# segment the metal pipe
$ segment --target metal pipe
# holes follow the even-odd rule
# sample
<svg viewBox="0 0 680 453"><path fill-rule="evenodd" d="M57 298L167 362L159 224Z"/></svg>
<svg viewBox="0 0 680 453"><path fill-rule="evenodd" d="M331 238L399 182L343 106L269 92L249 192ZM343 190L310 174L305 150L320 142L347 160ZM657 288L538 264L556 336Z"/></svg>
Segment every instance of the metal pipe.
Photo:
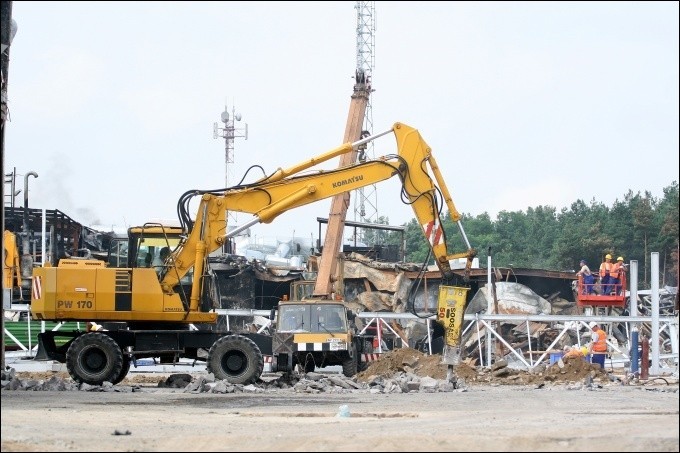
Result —
<svg viewBox="0 0 680 453"><path fill-rule="evenodd" d="M638 264L637 260L630 260L630 284L629 307L629 313L631 317L637 317L637 301L638 279ZM639 342L638 338L639 334L637 323L633 323L631 329L631 338L630 351L631 363L630 372L637 378L639 374Z"/></svg>
<svg viewBox="0 0 680 453"><path fill-rule="evenodd" d="M30 251L29 235L28 214L28 180L29 176L38 177L38 173L31 171L24 176L24 206L22 232L22 254L21 258L22 276L21 288L30 290L33 265L33 260Z"/></svg>
<svg viewBox="0 0 680 453"><path fill-rule="evenodd" d="M24 176L24 209L28 209L28 180L29 176L34 176L36 179L38 176L37 172L31 171ZM24 220L27 221L27 214L25 211L25 215Z"/></svg>
<svg viewBox="0 0 680 453"><path fill-rule="evenodd" d="M493 299L491 279L491 247L488 247L487 268L487 310L486 314L491 314L493 306L492 303ZM491 331L487 329L486 336L486 346L487 366L491 368L492 360L491 362L492 350L492 338Z"/></svg>
<svg viewBox="0 0 680 453"><path fill-rule="evenodd" d="M657 376L660 372L660 359L659 310L659 252L652 252L651 255L651 303L652 313L651 330L652 360L651 373Z"/></svg>
<svg viewBox="0 0 680 453"><path fill-rule="evenodd" d="M527 337L528 343L528 347L530 358L531 365L533 368L533 356L531 344L531 334L529 321L526 321Z"/></svg>
<svg viewBox="0 0 680 453"><path fill-rule="evenodd" d="M42 224L41 247L41 266L45 266L47 256L46 253L46 210L44 207L42 210Z"/></svg>
<svg viewBox="0 0 680 453"><path fill-rule="evenodd" d="M647 336L643 335L642 339L641 356L641 362L640 379L644 380L648 379L649 373L649 342Z"/></svg>

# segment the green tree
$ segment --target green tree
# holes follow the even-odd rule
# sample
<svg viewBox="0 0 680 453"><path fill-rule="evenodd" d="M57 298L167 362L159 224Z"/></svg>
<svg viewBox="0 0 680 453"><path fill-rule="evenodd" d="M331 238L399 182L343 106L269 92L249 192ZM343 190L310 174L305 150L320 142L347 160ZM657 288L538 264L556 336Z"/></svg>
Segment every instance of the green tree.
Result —
<svg viewBox="0 0 680 453"><path fill-rule="evenodd" d="M635 258L645 264L639 268L638 281L647 287L648 262L651 251L658 251L662 259L663 282L677 285L678 267L678 184L675 180L670 186L664 188L664 197L659 201L648 192L641 194L629 190L609 207L594 199L587 203L579 199L557 213L554 207L546 206L530 207L525 211L501 211L493 221L487 212L479 215L461 214L461 221L471 246L476 249L483 268L488 257L488 248L492 247L493 267L513 266L575 271L580 259L586 259L593 271L597 271L606 254L621 255L628 261ZM406 255L409 262L422 263L428 256L430 247L416 218L405 224ZM458 227L446 214L442 219L448 250L452 253L465 251L465 245ZM385 241L397 240L394 234L387 234ZM431 256L427 264L434 263Z"/></svg>
<svg viewBox="0 0 680 453"><path fill-rule="evenodd" d="M678 182L676 180L669 186L663 189L664 195L658 204L655 214L655 219L654 224L658 226L659 233L652 245L654 249L659 251L660 255L663 259L662 270L665 269L662 281L666 284L672 286L678 286L678 260L679 200L679 193Z"/></svg>

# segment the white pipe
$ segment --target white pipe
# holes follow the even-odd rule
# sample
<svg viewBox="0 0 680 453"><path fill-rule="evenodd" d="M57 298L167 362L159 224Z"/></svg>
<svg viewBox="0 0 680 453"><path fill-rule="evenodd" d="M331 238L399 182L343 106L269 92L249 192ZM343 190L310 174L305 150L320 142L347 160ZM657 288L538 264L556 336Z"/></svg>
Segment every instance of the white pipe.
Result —
<svg viewBox="0 0 680 453"><path fill-rule="evenodd" d="M526 324L527 333L528 341L528 345L530 360L532 368L533 366L533 356L531 344L531 335L529 322L527 319Z"/></svg>
<svg viewBox="0 0 680 453"><path fill-rule="evenodd" d="M42 227L41 250L41 266L45 267L46 258L47 254L46 253L46 210L44 207L42 210Z"/></svg>
<svg viewBox="0 0 680 453"><path fill-rule="evenodd" d="M31 327L31 312L32 311L28 310L27 315L27 323L28 343L28 357L32 357L32 348Z"/></svg>
<svg viewBox="0 0 680 453"><path fill-rule="evenodd" d="M487 260L487 314L491 314L493 306L493 292L491 278L491 258L490 247L489 252ZM487 327L486 338L486 348L487 366L491 368L492 360L491 361L492 354L492 335L489 329Z"/></svg>
<svg viewBox="0 0 680 453"><path fill-rule="evenodd" d="M475 321L476 330L477 336L477 341L478 345L477 349L479 354L479 363L483 365L482 354L481 341L479 327L479 322L481 321Z"/></svg>
<svg viewBox="0 0 680 453"><path fill-rule="evenodd" d="M653 375L658 375L660 372L660 360L659 309L659 252L651 252L651 302L652 310L651 333L651 342L650 344L652 356L652 362L651 369L648 371Z"/></svg>
<svg viewBox="0 0 680 453"><path fill-rule="evenodd" d="M629 308L629 315L635 318L638 314L638 264L637 260L631 260L630 265L630 277ZM631 362L630 371L639 377L639 333L637 323L632 323L627 338L629 338L629 349L631 352ZM628 328L628 323L625 324Z"/></svg>
<svg viewBox="0 0 680 453"><path fill-rule="evenodd" d="M638 314L637 300L638 294L638 264L637 260L630 260L630 281L629 288L630 286L629 303L630 304L629 311L629 316L637 316Z"/></svg>

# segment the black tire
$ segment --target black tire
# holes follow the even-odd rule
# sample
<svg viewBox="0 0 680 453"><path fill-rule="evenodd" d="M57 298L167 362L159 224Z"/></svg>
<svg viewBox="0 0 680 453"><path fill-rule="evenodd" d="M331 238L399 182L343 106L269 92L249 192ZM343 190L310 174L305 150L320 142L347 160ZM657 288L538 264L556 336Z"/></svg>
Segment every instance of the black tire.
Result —
<svg viewBox="0 0 680 453"><path fill-rule="evenodd" d="M364 371L368 368L369 362L361 360L359 356L357 358L357 371L360 372ZM364 344L363 350L362 354L370 354L374 352L373 348L372 341L365 341Z"/></svg>
<svg viewBox="0 0 680 453"><path fill-rule="evenodd" d="M357 374L358 370L358 355L356 345L353 343L351 347L351 357L348 356L343 362L342 365L343 374L347 377L351 377Z"/></svg>
<svg viewBox="0 0 680 453"><path fill-rule="evenodd" d="M69 374L75 381L92 385L100 385L105 381L113 383L120 378L124 365L123 355L120 346L109 336L100 332L91 332L79 336L70 345L66 353L66 363Z"/></svg>
<svg viewBox="0 0 680 453"><path fill-rule="evenodd" d="M207 371L214 374L216 380L226 380L230 383L235 384L248 384L256 382L260 377L263 371L264 365L264 358L257 344L249 338L239 335L228 335L220 338L213 344L209 351L207 361Z"/></svg>
<svg viewBox="0 0 680 453"><path fill-rule="evenodd" d="M111 381L113 385L117 384L123 380L127 375L130 369L131 365L131 361L129 357L130 356L124 355L123 358L123 365L120 373L118 377L112 381Z"/></svg>

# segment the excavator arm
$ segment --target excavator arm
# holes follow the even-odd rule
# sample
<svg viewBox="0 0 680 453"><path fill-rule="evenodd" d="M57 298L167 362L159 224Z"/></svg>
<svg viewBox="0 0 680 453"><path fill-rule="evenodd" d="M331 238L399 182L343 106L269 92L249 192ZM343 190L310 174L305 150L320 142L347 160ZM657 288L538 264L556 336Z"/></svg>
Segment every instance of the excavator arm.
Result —
<svg viewBox="0 0 680 453"><path fill-rule="evenodd" d="M402 200L411 205L431 248L436 261L445 278L451 277L450 259L466 257L468 270L476 253L470 245L460 221L460 217L429 147L416 129L396 122L391 130L351 143L347 143L323 154L286 169L279 168L274 173L251 184L233 187L225 191L188 191L180 201L179 210L186 206L190 197L201 196L195 220L189 226L190 233L169 258L168 270L161 277L161 287L168 293L193 266L195 278L190 300L190 312L198 309L201 281L207 257L211 252L220 248L227 238L233 236L257 223L269 223L279 215L292 209L385 180L398 175L402 183ZM392 132L397 141L397 154L389 154L373 160L356 163L333 170L322 170L306 174L301 172ZM442 199L448 210L452 221L458 225L466 247L465 251L453 253L448 252L441 217ZM226 221L228 211L251 213L255 218L227 234Z"/></svg>

